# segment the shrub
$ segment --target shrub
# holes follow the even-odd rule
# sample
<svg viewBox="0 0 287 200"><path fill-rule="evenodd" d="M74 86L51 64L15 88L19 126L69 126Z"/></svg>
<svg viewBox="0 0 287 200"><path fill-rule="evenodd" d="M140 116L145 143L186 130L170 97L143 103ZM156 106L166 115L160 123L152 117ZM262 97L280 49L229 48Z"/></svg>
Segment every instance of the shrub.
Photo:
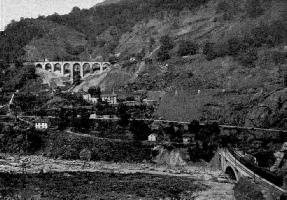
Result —
<svg viewBox="0 0 287 200"><path fill-rule="evenodd" d="M248 17L253 18L255 18L261 16L264 12L264 11L261 4L262 4L261 1L257 0L250 0L245 2L244 8L246 12Z"/></svg>
<svg viewBox="0 0 287 200"><path fill-rule="evenodd" d="M177 53L179 56L183 56L192 55L196 54L198 50L198 45L190 41L182 41L179 46L179 49Z"/></svg>
<svg viewBox="0 0 287 200"><path fill-rule="evenodd" d="M160 40L161 46L157 54L157 60L162 62L163 61L170 59L169 50L171 50L174 46L174 45L171 39L168 35L165 35L160 38Z"/></svg>
<svg viewBox="0 0 287 200"><path fill-rule="evenodd" d="M226 1L222 1L218 3L216 7L216 13L224 12L228 12L230 10L230 6Z"/></svg>
<svg viewBox="0 0 287 200"><path fill-rule="evenodd" d="M215 46L215 44L210 42L208 42L204 44L203 47L203 54L206 55L206 59L209 60L214 60L212 59L216 58L216 54L214 46Z"/></svg>
<svg viewBox="0 0 287 200"><path fill-rule="evenodd" d="M237 56L237 60L240 61L238 62L244 66L249 67L253 67L255 66L255 62L257 59L257 50L254 48L249 48L248 50L241 52L240 53L238 57Z"/></svg>
<svg viewBox="0 0 287 200"><path fill-rule="evenodd" d="M161 45L163 49L169 50L173 48L174 46L174 45L171 39L168 35L165 35L161 37L160 40Z"/></svg>
<svg viewBox="0 0 287 200"><path fill-rule="evenodd" d="M119 58L115 56L110 56L108 60L111 64L116 64L119 60Z"/></svg>
<svg viewBox="0 0 287 200"><path fill-rule="evenodd" d="M238 54L242 47L242 45L241 41L237 38L232 38L228 40L228 47L229 55L234 56L236 56Z"/></svg>
<svg viewBox="0 0 287 200"><path fill-rule="evenodd" d="M167 60L171 58L170 57L168 50L163 48L164 47L161 47L158 52L157 55L157 60L162 62Z"/></svg>
<svg viewBox="0 0 287 200"><path fill-rule="evenodd" d="M238 183L237 183L233 189L234 190L234 194L237 200L263 200L265 199L262 193L257 185L253 183L247 178L241 178Z"/></svg>
<svg viewBox="0 0 287 200"><path fill-rule="evenodd" d="M287 58L287 53L283 52L273 52L271 56L272 62L273 62L276 64L274 65L283 64L286 62Z"/></svg>
<svg viewBox="0 0 287 200"><path fill-rule="evenodd" d="M149 135L151 134L151 130L148 126L144 121L133 121L131 122L130 123L130 130L133 135L134 140L137 141L142 141L147 140Z"/></svg>
<svg viewBox="0 0 287 200"><path fill-rule="evenodd" d="M69 54L74 55L78 55L85 51L85 47L81 45L78 45L74 47L72 45L68 44L66 44L66 49Z"/></svg>

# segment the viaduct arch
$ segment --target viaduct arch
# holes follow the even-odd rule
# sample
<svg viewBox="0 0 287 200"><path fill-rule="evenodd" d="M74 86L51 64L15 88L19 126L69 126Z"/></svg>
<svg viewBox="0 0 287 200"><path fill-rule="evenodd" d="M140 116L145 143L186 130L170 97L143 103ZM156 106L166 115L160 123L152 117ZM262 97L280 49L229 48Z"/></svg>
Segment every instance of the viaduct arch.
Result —
<svg viewBox="0 0 287 200"><path fill-rule="evenodd" d="M84 78L87 74L101 73L108 69L111 65L109 62L100 62L80 61L60 61L62 62L56 61L46 61L44 62L31 62L28 64L33 64L36 68L40 68L47 71L56 73L60 75L66 75L70 76L70 79L73 79L75 75L79 74L81 78Z"/></svg>

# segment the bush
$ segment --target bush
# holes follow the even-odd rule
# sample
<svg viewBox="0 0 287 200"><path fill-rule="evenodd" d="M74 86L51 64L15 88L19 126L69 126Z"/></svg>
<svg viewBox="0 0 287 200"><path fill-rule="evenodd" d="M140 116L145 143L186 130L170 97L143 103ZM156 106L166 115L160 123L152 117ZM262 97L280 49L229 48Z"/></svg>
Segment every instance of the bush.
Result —
<svg viewBox="0 0 287 200"><path fill-rule="evenodd" d="M264 12L264 11L261 4L262 4L261 1L257 0L248 0L250 1L246 1L245 5L245 9L248 17L253 18L255 18L261 16Z"/></svg>
<svg viewBox="0 0 287 200"><path fill-rule="evenodd" d="M162 62L167 60L171 58L170 57L168 50L161 47L158 52L157 55L157 60Z"/></svg>
<svg viewBox="0 0 287 200"><path fill-rule="evenodd" d="M150 128L148 126L144 121L132 121L130 124L130 130L133 135L134 140L137 141L142 141L147 140L149 135L152 133Z"/></svg>
<svg viewBox="0 0 287 200"><path fill-rule="evenodd" d="M157 54L157 60L163 62L161 61L165 61L169 59L170 59L169 50L171 50L174 46L174 45L171 39L168 35L165 35L160 38L160 40L161 46Z"/></svg>
<svg viewBox="0 0 287 200"><path fill-rule="evenodd" d="M206 59L209 60L214 60L212 59L216 58L216 54L214 46L215 46L215 44L210 42L208 42L204 44L203 47L203 54L206 55Z"/></svg>
<svg viewBox="0 0 287 200"><path fill-rule="evenodd" d="M249 48L248 50L241 52L240 53L238 57L237 56L237 60L240 61L238 62L244 66L249 67L253 67L255 66L255 62L257 59L257 50L254 48Z"/></svg>
<svg viewBox="0 0 287 200"><path fill-rule="evenodd" d="M69 54L74 55L78 55L85 51L85 47L81 45L78 45L74 47L70 45L67 45L66 49Z"/></svg>
<svg viewBox="0 0 287 200"><path fill-rule="evenodd" d="M160 40L161 46L163 49L170 50L174 47L174 45L171 39L168 35L165 35L161 37Z"/></svg>
<svg viewBox="0 0 287 200"><path fill-rule="evenodd" d="M276 64L274 65L283 64L286 62L287 58L287 53L283 52L273 52L271 56L272 62L273 62Z"/></svg>
<svg viewBox="0 0 287 200"><path fill-rule="evenodd" d="M253 183L247 178L241 178L238 182L233 189L234 191L234 196L235 196L237 200L263 200L265 199L260 189L257 185Z"/></svg>
<svg viewBox="0 0 287 200"><path fill-rule="evenodd" d="M190 41L182 41L179 46L179 49L177 53L179 56L183 56L192 55L196 54L198 50L198 45Z"/></svg>

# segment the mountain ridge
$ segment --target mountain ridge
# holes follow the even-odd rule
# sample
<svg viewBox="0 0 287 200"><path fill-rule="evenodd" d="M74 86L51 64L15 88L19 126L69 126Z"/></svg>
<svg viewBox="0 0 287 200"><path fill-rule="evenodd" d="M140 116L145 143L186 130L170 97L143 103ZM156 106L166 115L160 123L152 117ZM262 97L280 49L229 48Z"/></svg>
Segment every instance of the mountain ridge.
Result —
<svg viewBox="0 0 287 200"><path fill-rule="evenodd" d="M277 13L279 7L287 4L283 2L261 0L259 4L254 1L228 1L222 0L206 1L202 0L196 4L184 0L178 1L170 0L161 6L161 0L151 1L137 1L129 4L125 1L106 1L88 10L73 9L68 15L53 15L34 20L25 19L19 22L9 25L5 31L7 39L15 50L7 53L2 47L7 45L4 39L0 40L0 55L2 59L40 59L46 54L49 60L60 60L64 59L75 60L108 60L117 65L103 78L96 76L84 81L75 91L80 91L87 87L100 85L103 89L110 91L115 88L130 91L142 89L163 91L167 92L159 106L157 114L170 119L205 119L205 115L217 120L225 120L224 114L240 118L245 111L236 112L236 97L243 103L247 97L259 95L261 90L268 92L282 88L280 70L280 65L284 64L286 55L281 49L286 43L287 26L284 20L287 12L283 8ZM17 39L25 27L32 33L30 38ZM201 95L193 95L194 91L202 91ZM13 41L13 37L20 41L18 46ZM142 11L146 8L150 8L146 14ZM248 115L256 118L256 112ZM169 108L178 108L176 112ZM40 22L45 25L39 27ZM252 126L258 126L259 122ZM213 90L218 92L207 92Z"/></svg>

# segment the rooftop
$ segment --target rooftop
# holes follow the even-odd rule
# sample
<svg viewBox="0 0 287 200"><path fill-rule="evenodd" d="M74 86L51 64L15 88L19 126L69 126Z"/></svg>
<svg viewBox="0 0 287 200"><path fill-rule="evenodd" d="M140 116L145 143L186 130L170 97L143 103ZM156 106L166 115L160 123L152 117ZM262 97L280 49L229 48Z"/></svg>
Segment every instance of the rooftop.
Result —
<svg viewBox="0 0 287 200"><path fill-rule="evenodd" d="M116 94L101 94L102 97L108 97L113 96L111 97L119 96Z"/></svg>
<svg viewBox="0 0 287 200"><path fill-rule="evenodd" d="M43 118L38 118L40 119L36 119L35 122L36 123L48 123L51 121L49 119Z"/></svg>

